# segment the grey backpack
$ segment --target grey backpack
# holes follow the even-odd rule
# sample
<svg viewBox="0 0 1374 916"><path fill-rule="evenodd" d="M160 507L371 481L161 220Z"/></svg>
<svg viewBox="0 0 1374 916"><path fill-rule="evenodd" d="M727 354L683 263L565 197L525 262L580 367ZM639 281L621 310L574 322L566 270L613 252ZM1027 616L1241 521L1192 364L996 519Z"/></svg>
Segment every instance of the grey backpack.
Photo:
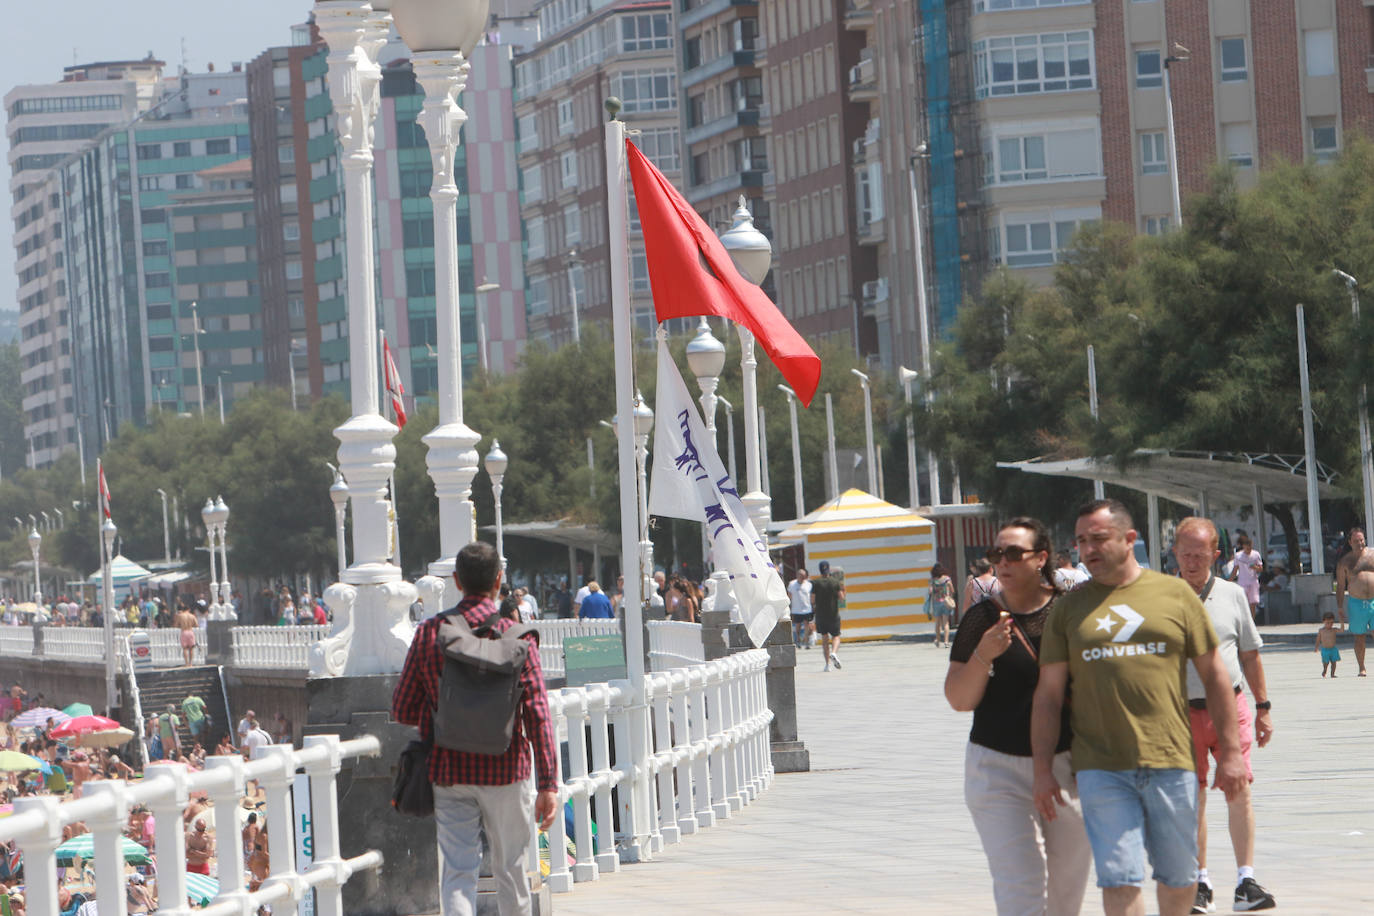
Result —
<svg viewBox="0 0 1374 916"><path fill-rule="evenodd" d="M433 718L435 745L452 750L487 755L501 755L509 749L523 691L521 679L528 655L534 647L523 637L533 632L537 646L538 630L530 625L515 625L498 635L495 628L499 615L494 613L474 630L461 613L449 613L439 626L437 636L444 658L438 701Z"/></svg>

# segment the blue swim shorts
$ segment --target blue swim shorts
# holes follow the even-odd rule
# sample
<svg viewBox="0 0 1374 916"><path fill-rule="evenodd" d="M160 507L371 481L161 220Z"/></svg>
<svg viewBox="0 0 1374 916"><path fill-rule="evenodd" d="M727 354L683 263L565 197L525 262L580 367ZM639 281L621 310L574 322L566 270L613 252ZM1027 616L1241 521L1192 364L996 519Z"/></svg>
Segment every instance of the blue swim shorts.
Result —
<svg viewBox="0 0 1374 916"><path fill-rule="evenodd" d="M1346 607L1349 623L1349 629L1352 634L1366 634L1374 630L1374 599L1364 599L1356 598L1346 595Z"/></svg>
<svg viewBox="0 0 1374 916"><path fill-rule="evenodd" d="M1323 665L1332 664L1340 660L1340 654L1338 648L1334 647L1328 648L1322 647L1320 651L1321 655L1321 661Z"/></svg>

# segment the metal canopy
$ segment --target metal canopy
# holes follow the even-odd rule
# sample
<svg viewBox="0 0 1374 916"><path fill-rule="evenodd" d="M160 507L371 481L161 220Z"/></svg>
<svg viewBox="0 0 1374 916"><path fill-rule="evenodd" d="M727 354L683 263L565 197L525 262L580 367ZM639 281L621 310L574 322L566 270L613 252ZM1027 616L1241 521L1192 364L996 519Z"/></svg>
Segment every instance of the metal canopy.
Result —
<svg viewBox="0 0 1374 916"><path fill-rule="evenodd" d="M599 549L607 554L618 555L621 546L618 536L608 532L595 525L577 523L564 519L549 521L536 521L503 525L503 536L507 539L511 537L523 537L545 542L588 551ZM496 526L481 526L483 531L494 532Z"/></svg>
<svg viewBox="0 0 1374 916"><path fill-rule="evenodd" d="M1262 453L1216 452L1152 449L1136 450L1126 470L1112 459L1082 458L1062 460L1038 458L1015 462L998 462L998 467L1051 476L1096 480L1150 494L1197 509L1204 494L1211 505L1234 507L1253 505L1256 485L1262 490L1265 501L1278 503L1301 502L1306 499L1305 461L1302 457ZM1332 485L1336 473L1317 462L1319 497L1326 499L1341 496Z"/></svg>

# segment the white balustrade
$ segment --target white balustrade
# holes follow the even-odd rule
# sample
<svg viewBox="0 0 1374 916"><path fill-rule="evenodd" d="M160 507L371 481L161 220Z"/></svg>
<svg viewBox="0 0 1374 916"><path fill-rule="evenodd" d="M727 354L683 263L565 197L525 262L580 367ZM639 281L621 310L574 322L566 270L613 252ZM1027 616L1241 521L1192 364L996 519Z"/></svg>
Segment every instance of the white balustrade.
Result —
<svg viewBox="0 0 1374 916"><path fill-rule="evenodd" d="M48 626L43 629L43 650L45 658L55 660L81 660L100 659L103 663L104 651L104 630L97 628L66 626L59 627Z"/></svg>
<svg viewBox="0 0 1374 916"><path fill-rule="evenodd" d="M308 668L310 646L330 635L332 624L312 625L301 626L271 626L233 627L230 631L233 657L235 666L249 668L300 669Z"/></svg>
<svg viewBox="0 0 1374 916"><path fill-rule="evenodd" d="M646 622L649 636L649 646L650 670L655 672L666 671L679 667L700 664L705 662L700 624L680 621L656 620Z"/></svg>
<svg viewBox="0 0 1374 916"><path fill-rule="evenodd" d="M0 655L33 655L33 631L30 625L20 626L0 626Z"/></svg>
<svg viewBox="0 0 1374 916"><path fill-rule="evenodd" d="M184 656L180 641L181 629L166 627L148 631L152 663L155 668L179 667L184 664ZM193 652L192 661L194 665L204 665L206 661L206 631L198 627L194 631L196 638L196 644Z"/></svg>
<svg viewBox="0 0 1374 916"><path fill-rule="evenodd" d="M567 739L570 773L559 773L559 811L548 833L551 890L560 893L619 868L612 840L613 791L616 787L622 826L639 820L629 782L638 773L646 773L658 790L648 795L651 848L657 850L714 823L758 796L773 780L768 731L773 716L766 703L767 651L752 650L709 662L648 674L645 692L652 711L653 748L647 760L631 760L629 736L630 683L623 681L550 691L549 704L558 736ZM562 806L572 800L575 864L568 868ZM615 741L615 767L609 765L611 741ZM592 832L593 807L598 834Z"/></svg>
<svg viewBox="0 0 1374 916"><path fill-rule="evenodd" d="M267 904L289 913L308 889L315 888L318 913L342 913L342 886L357 872L382 866L382 854L374 849L347 860L340 857L335 783L343 759L380 754L380 742L370 735L344 742L334 735L308 736L301 751L282 744L259 747L250 763L235 755L207 758L205 770L190 771L182 764L163 762L148 767L141 781L101 780L87 783L85 797L61 802L53 796L17 797L12 815L0 820L0 842L16 840L25 860L27 913L31 916L59 915L56 849L64 826L83 820L93 835L97 900L116 901L111 912L124 912L125 886L121 834L133 806L146 803L156 816L157 880L162 912L187 913L183 821L179 815L191 792L206 791L219 811L235 812L248 780L258 780L267 794L266 810L273 847L268 878L256 892L245 887L241 838L236 822L218 830L218 894L209 905L194 912L217 916L241 916ZM314 863L299 872L293 859L296 845L290 793L296 773L302 770L311 781Z"/></svg>

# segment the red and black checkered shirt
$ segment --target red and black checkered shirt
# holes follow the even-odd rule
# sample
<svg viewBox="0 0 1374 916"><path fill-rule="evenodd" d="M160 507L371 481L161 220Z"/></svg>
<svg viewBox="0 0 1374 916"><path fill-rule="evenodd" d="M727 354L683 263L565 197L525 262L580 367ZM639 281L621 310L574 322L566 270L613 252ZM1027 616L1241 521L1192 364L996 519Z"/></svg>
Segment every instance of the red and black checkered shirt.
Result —
<svg viewBox="0 0 1374 916"><path fill-rule="evenodd" d="M536 783L538 791L557 789L556 745L537 644L529 652L521 680L523 691L520 712L516 717L511 744L504 754L494 755L460 752L434 745L430 755L429 778L435 785L507 785L530 777L530 749L532 745L538 773ZM423 741L433 742L433 715L438 696L444 656L436 638L442 614L424 621L416 630L401 676L393 695L392 717L399 723L417 726ZM455 611L463 614L469 625L475 628L497 612L489 597L470 597L460 602ZM507 618L498 618L494 627L502 633L515 623Z"/></svg>

